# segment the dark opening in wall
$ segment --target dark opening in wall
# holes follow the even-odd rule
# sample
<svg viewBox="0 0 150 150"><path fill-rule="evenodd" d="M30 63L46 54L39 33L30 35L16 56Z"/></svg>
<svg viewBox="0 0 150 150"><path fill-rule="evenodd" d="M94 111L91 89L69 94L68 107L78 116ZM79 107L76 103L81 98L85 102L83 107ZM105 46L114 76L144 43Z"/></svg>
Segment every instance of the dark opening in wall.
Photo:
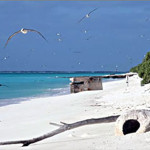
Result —
<svg viewBox="0 0 150 150"><path fill-rule="evenodd" d="M140 126L140 124L137 120L131 119L132 120L128 120L124 123L123 128L123 133L124 135L136 132L138 130Z"/></svg>

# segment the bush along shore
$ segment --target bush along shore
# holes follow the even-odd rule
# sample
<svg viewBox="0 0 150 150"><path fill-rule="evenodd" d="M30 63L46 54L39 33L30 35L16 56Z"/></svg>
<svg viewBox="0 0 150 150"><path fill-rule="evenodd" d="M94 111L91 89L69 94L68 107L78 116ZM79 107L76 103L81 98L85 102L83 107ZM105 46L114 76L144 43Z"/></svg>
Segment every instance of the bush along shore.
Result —
<svg viewBox="0 0 150 150"><path fill-rule="evenodd" d="M142 85L150 83L150 52L148 52L145 57L142 63L130 69L130 72L137 72L140 78L141 77L143 80L141 82Z"/></svg>

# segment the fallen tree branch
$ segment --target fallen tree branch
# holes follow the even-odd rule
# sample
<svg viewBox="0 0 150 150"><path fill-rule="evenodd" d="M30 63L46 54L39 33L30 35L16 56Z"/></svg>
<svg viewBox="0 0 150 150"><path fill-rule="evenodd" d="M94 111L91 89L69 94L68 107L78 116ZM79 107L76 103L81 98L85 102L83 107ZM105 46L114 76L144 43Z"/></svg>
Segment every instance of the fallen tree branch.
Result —
<svg viewBox="0 0 150 150"><path fill-rule="evenodd" d="M24 144L21 146L27 146L29 145L45 139L61 133L66 131L69 130L79 127L86 125L95 124L102 123L106 123L115 122L119 116L120 115L115 115L117 116L112 116L101 118L96 118L88 119L84 120L69 124L62 122L60 123L62 124L51 123L49 124L56 126L60 127L59 128L51 132L38 137L32 139L24 140L12 141L0 142L0 145L18 144Z"/></svg>

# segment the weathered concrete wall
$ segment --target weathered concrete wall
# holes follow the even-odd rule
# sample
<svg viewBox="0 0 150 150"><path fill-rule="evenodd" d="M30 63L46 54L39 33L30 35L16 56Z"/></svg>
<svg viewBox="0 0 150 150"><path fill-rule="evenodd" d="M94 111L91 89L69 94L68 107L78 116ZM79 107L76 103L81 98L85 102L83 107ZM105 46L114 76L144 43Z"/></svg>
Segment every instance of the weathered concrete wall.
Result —
<svg viewBox="0 0 150 150"><path fill-rule="evenodd" d="M102 82L101 77L74 77L76 78L71 78L72 83L70 84L71 92L71 93L75 93L83 91L94 90L101 90L103 89L102 84Z"/></svg>

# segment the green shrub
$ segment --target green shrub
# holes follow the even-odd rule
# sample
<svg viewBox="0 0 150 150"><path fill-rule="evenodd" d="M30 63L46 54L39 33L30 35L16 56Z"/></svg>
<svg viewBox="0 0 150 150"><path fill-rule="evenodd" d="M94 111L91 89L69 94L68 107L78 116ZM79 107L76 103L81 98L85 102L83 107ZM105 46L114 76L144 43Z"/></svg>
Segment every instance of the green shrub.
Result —
<svg viewBox="0 0 150 150"><path fill-rule="evenodd" d="M137 72L139 76L140 77L144 79L142 81L141 84L146 84L150 83L150 52L148 52L145 57L142 63L130 69L130 72Z"/></svg>

